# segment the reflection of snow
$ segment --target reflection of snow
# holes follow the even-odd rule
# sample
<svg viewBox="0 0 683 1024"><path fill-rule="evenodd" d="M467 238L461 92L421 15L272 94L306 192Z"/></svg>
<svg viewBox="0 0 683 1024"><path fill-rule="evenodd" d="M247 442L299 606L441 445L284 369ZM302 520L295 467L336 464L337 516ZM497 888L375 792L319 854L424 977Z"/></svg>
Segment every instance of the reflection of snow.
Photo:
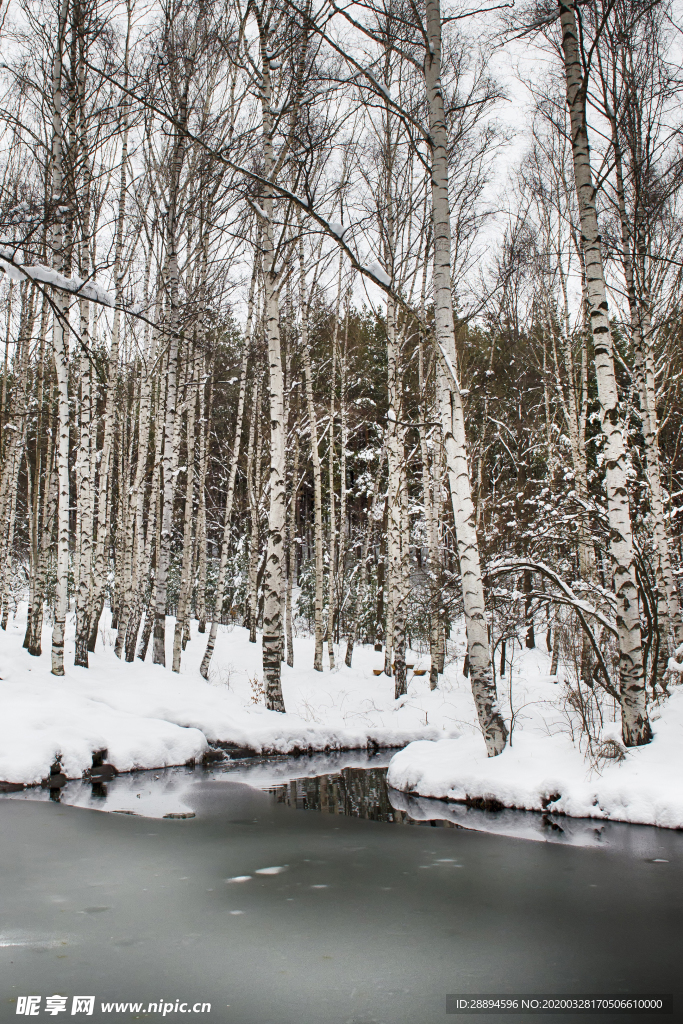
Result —
<svg viewBox="0 0 683 1024"><path fill-rule="evenodd" d="M486 811L456 803L408 795L396 790L388 789L391 805L417 821L446 821L463 828L516 838L544 842L553 842L574 846L591 846L629 853L640 858L652 858L653 862L659 862L654 853L661 852L664 839L670 836L677 846L682 842L676 833L662 834L661 830L649 827L636 827L620 822L598 822L594 819L559 816L516 810ZM449 863L445 858L434 862L435 866Z"/></svg>

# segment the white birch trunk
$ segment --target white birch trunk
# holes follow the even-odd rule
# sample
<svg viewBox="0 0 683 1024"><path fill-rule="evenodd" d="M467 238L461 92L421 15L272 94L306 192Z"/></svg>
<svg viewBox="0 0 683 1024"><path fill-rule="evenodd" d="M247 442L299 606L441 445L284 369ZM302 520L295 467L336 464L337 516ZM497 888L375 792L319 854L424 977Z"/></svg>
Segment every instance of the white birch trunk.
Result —
<svg viewBox="0 0 683 1024"><path fill-rule="evenodd" d="M266 695L266 705L270 710L285 711L281 687L281 668L283 637L283 622L282 607L286 502L285 464L286 426L284 419L284 386L280 334L279 287L275 263L273 189L266 188L264 196L263 253L263 280L265 296L265 323L267 344L270 427L270 459L268 536L264 583L264 602L262 648L264 684ZM261 56L264 177L270 181L275 173L275 159L273 145L273 126L271 109L273 96L270 66L263 24L259 21Z"/></svg>
<svg viewBox="0 0 683 1024"><path fill-rule="evenodd" d="M497 755L504 749L508 732L499 709L490 658L483 584L470 483L463 406L457 381L439 365L439 396L446 462L450 485L463 591L471 685L479 722L489 756ZM439 0L427 0L426 7L429 50L425 58L425 74L429 112L432 165L432 206L434 237L434 290L436 339L442 353L446 355L454 372L456 365L455 335L451 291L451 240L448 183L448 137L441 86L441 16Z"/></svg>
<svg viewBox="0 0 683 1024"><path fill-rule="evenodd" d="M184 518L183 529L183 554L181 572L180 588L174 632L174 639L172 671L180 672L183 637L191 594L194 543L193 538L193 525L195 458L195 419L197 396L197 387L199 383L199 359L195 353L193 378L187 413L187 468Z"/></svg>
<svg viewBox="0 0 683 1024"><path fill-rule="evenodd" d="M53 297L53 327L52 340L58 392L58 433L57 456L58 492L57 527L57 572L54 623L52 639L51 666L52 674L60 676L64 674L64 638L68 601L69 535L69 407L67 349L64 329L67 313L67 305L64 293L55 290ZM53 69L52 92L53 139L52 144L52 203L56 207L62 204L63 177L62 158L62 53L69 0L61 0ZM52 266L58 273L62 272L64 236L61 215L56 213L52 231Z"/></svg>
<svg viewBox="0 0 683 1024"><path fill-rule="evenodd" d="M335 556L336 524L335 501L334 460L334 437L335 397L337 358L337 338L339 303L337 301L337 311L332 348L332 360L329 435L328 464L329 515L328 586L327 644L330 671L334 669L335 665L333 630L335 611Z"/></svg>
<svg viewBox="0 0 683 1024"><path fill-rule="evenodd" d="M155 594L155 615L153 641L153 663L166 666L165 633L168 573L170 564L173 509L175 485L177 414L177 380L180 349L179 308L179 286L177 206L184 149L184 138L180 129L177 133L173 153L169 186L169 203L167 223L169 314L167 320L170 337L167 376L167 387L162 464L162 488L160 545L157 551L157 564ZM186 117L186 108L182 110L179 124L184 125Z"/></svg>
<svg viewBox="0 0 683 1024"><path fill-rule="evenodd" d="M258 605L258 572L260 537L259 511L261 491L262 433L261 418L261 375L260 372L254 383L253 396L253 409L250 427L247 462L247 482L250 516L250 551L249 558L247 606L248 612L249 642L256 643L257 639Z"/></svg>
<svg viewBox="0 0 683 1024"><path fill-rule="evenodd" d="M349 630L347 638L347 646L345 658L346 667L352 667L352 659L354 647L358 637L359 621L365 596L367 584L369 551L374 532L375 513L384 465L386 449L383 445L380 457L379 464L374 483L361 557L360 572L360 577Z"/></svg>
<svg viewBox="0 0 683 1024"><path fill-rule="evenodd" d="M606 439L604 447L611 556L617 605L617 622L620 658L619 667L619 688L622 713L622 734L626 746L635 746L650 742L651 732L647 711L643 665L638 591L635 574L632 531L629 506L627 452L616 382L604 271L587 132L583 70L579 49L574 6L567 0L559 0L567 100L570 115L574 172L579 208L589 306L602 429Z"/></svg>
<svg viewBox="0 0 683 1024"><path fill-rule="evenodd" d="M301 346L309 427L314 486L314 539L315 573L314 625L315 637L314 660L314 671L323 672L323 532L322 509L322 474L318 443L317 420L314 401L309 335L309 308L306 287L302 224L299 212L298 221L300 238L299 247L300 300L301 314Z"/></svg>
<svg viewBox="0 0 683 1024"><path fill-rule="evenodd" d="M622 262L629 307L636 376L639 394L642 430L645 448L647 473L650 490L650 508L653 524L653 531L658 559L657 572L658 592L663 589L667 615L673 629L675 645L683 644L683 618L673 573L670 544L665 517L659 446L659 427L656 403L656 387L652 351L652 334L648 295L644 294L638 298L631 249L632 237L626 210L622 165L623 161L616 123L613 119L612 124L618 203L622 234ZM642 263L645 261L645 243L640 244ZM666 639L666 627L662 631Z"/></svg>

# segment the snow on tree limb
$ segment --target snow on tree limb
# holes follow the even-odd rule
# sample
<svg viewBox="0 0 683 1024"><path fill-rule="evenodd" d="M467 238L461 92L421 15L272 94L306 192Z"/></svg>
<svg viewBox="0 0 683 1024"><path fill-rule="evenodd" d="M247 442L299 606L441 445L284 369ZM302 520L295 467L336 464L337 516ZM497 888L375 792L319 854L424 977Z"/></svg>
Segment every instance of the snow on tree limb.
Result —
<svg viewBox="0 0 683 1024"><path fill-rule="evenodd" d="M0 269L6 273L9 279L19 282L27 280L42 284L49 285L55 288L111 308L115 307L115 298L110 292L93 282L87 282L77 277L67 277L48 267L41 264L32 265L15 263L11 254L4 250L0 254Z"/></svg>

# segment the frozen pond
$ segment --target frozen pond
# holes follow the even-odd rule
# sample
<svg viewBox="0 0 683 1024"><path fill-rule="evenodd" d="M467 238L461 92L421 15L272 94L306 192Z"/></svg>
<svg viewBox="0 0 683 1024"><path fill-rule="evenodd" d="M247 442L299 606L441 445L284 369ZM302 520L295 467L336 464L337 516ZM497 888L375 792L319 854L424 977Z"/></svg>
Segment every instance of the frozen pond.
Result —
<svg viewBox="0 0 683 1024"><path fill-rule="evenodd" d="M148 1004L167 1004L166 1015L178 1019L175 1006L211 1003L212 1008L194 1019L241 1024L404 1024L446 1022L445 997L450 993L646 994L680 992L680 931L683 896L683 835L663 830L503 812L496 814L407 797L385 789L384 770L390 755L348 754L249 760L205 770L178 769L132 774L92 786L76 781L62 788L58 803L43 789L0 799L0 968L3 985L0 1021L17 1020L17 997L41 995L40 1017L46 1020L45 999L57 993L68 998L67 1009L56 1017L70 1020L73 996L96 996L93 1020L163 1019ZM140 1008L103 1012L101 1002L142 1003ZM655 1019L607 1014L601 1020Z"/></svg>

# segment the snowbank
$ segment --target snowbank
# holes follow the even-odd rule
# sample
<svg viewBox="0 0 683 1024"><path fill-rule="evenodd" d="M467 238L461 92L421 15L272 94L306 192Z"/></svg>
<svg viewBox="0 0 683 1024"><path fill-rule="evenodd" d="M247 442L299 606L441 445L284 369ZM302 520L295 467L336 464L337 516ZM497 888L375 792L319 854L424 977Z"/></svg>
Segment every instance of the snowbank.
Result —
<svg viewBox="0 0 683 1024"><path fill-rule="evenodd" d="M344 648L335 647L337 668L319 673L313 671L313 637L295 637L295 668L283 667L284 716L263 707L261 644L249 644L247 631L240 627L220 627L209 682L198 674L207 636L197 635L195 621L179 675L150 662L121 663L113 654L114 635L106 617L88 670L73 667L73 617L67 623L64 678L50 674L50 629L45 628L42 658L32 658L22 647L26 610L23 605L5 633L0 631L0 781L39 784L59 755L64 775L76 779L91 767L93 751L107 748L109 761L120 771L181 765L201 758L211 745L229 744L264 753L403 747L390 761L388 781L394 789L421 797L461 802L478 807L504 807L683 829L683 686L672 686L672 697L650 711L655 737L649 746L627 751L622 762L604 759L594 766L572 740L572 723L563 694L563 679L549 675L550 659L544 649L514 651L506 676L498 683L500 705L507 721L514 717L512 744L499 757L488 760L477 722L469 681L462 676L465 641L463 629L452 631L446 669L437 690L430 692L428 675L409 674L408 695L395 701L393 680L379 674L384 658L370 647L356 647L351 671L343 665ZM606 721L602 739L619 739L619 723ZM408 658L418 672L428 667L428 658L413 654ZM167 665L171 664L173 619L167 626Z"/></svg>
<svg viewBox="0 0 683 1024"><path fill-rule="evenodd" d="M210 745L230 744L262 753L355 749L371 746L398 747L418 738L433 738L453 731L426 724L426 713L393 700L393 680L372 675L382 656L369 649L358 648L354 655L354 668L314 674L311 637L296 641L296 668L283 667L283 686L287 715L267 711L262 702L261 644L249 645L247 631L238 626L220 630L209 682L202 679L198 671L208 634L197 636L195 622L180 674L151 664L151 652L145 662L123 663L113 655L114 634L104 623L89 669L73 668L73 619L68 622L65 655L65 677L57 678L50 674L50 629L44 629L42 657L33 659L22 647L26 610L24 605L0 639L0 781L33 784L44 779L58 756L65 776L76 778L92 765L92 752L106 748L108 761L120 771L178 765L202 757ZM171 663L173 619L167 625L167 665Z"/></svg>
<svg viewBox="0 0 683 1024"><path fill-rule="evenodd" d="M549 734L533 724L514 731L513 742L500 756L488 759L480 739L471 735L434 742L416 741L392 757L388 772L388 785L407 793L465 803L473 806L504 807L683 829L683 690L677 688L653 715L654 740L646 747L627 750L623 761L603 761L593 769L566 732ZM603 739L616 739L618 731L613 724L603 730Z"/></svg>

